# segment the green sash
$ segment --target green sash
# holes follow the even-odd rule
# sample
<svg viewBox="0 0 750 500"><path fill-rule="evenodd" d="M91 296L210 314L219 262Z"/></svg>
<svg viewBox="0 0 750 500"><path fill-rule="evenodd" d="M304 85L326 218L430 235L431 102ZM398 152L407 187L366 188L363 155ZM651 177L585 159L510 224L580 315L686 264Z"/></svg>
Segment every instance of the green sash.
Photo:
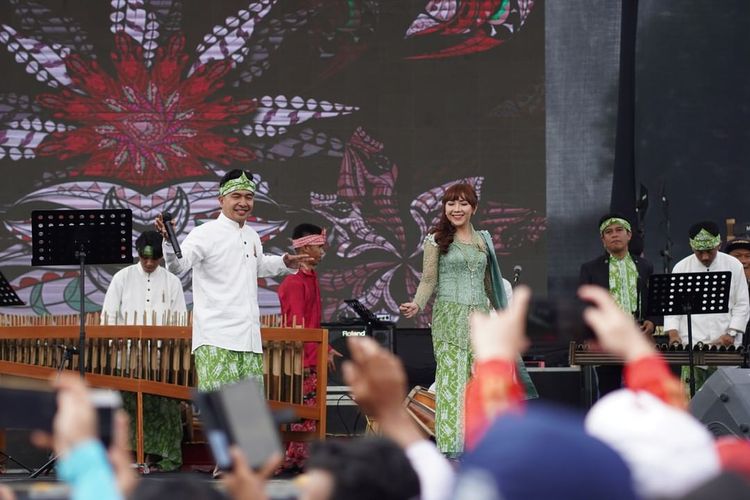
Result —
<svg viewBox="0 0 750 500"><path fill-rule="evenodd" d="M500 310L507 307L507 298L505 294L505 289L498 259L495 253L494 246L489 232L485 230L480 230L479 233L483 239L488 252L488 265L490 269L490 273L492 288L492 292L490 299L494 308Z"/></svg>

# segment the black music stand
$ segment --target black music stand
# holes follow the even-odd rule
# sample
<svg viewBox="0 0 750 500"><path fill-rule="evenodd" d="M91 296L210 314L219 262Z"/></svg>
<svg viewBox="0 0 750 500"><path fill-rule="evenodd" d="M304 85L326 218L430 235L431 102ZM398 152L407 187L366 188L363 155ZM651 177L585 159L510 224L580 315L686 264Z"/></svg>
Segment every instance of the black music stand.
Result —
<svg viewBox="0 0 750 500"><path fill-rule="evenodd" d="M31 219L32 241L32 266L51 266L78 265L80 270L79 289L79 298L80 332L78 350L80 375L85 376L84 356L85 342L85 264L132 264L132 211L128 209L96 209L94 210L42 210L32 211Z"/></svg>
<svg viewBox="0 0 750 500"><path fill-rule="evenodd" d="M0 307L19 306L26 305L18 296L13 288L1 272L0 273ZM0 456L5 457L5 460L13 462L30 472L33 470L19 461L12 456L0 450Z"/></svg>
<svg viewBox="0 0 750 500"><path fill-rule="evenodd" d="M731 285L731 272L719 272L681 273L651 275L649 282L649 298L648 305L649 315L686 315L688 328L688 359L690 371L690 377L689 381L691 398L695 395L695 385L692 328L692 315L726 313L729 309L729 297Z"/></svg>

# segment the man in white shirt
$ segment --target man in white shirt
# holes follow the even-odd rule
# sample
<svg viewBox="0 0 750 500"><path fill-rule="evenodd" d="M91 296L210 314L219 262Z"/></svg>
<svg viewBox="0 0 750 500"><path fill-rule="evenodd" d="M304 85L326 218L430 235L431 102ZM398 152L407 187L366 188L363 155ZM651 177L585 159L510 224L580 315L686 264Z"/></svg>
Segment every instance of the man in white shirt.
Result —
<svg viewBox="0 0 750 500"><path fill-rule="evenodd" d="M135 246L139 257L139 262L120 270L113 276L104 299L101 316L101 324L118 325L163 325L171 322L170 318L182 317L187 313L182 285L179 278L162 267L162 237L155 231L145 231L137 238ZM156 465L159 470L170 471L179 468L182 462L181 444L182 438L182 428L180 404L178 400L145 394L143 400L144 449L148 460ZM123 393L124 407L131 416L131 431L135 423L136 403L133 393Z"/></svg>
<svg viewBox="0 0 750 500"><path fill-rule="evenodd" d="M156 219L156 226L165 238L163 248L168 269L178 275L192 270L193 292L193 348L198 379L198 387L202 390L213 390L225 384L252 377L263 384L262 344L260 333L260 316L257 295L257 278L288 274L298 267L300 262L310 261L310 256L285 254L281 256L264 255L259 235L246 222L253 209L256 186L250 173L235 169L224 175L219 186L219 201L221 212L218 218L196 227L187 236L181 245L182 258L177 258L168 238L161 216Z"/></svg>
<svg viewBox="0 0 750 500"><path fill-rule="evenodd" d="M182 284L178 277L159 265L163 260L162 247L162 237L155 231L144 231L135 242L140 261L117 272L113 277L107 290L102 308L102 323L110 325L163 325L173 322L168 318L185 314L186 308Z"/></svg>
<svg viewBox="0 0 750 500"><path fill-rule="evenodd" d="M729 297L729 309L728 313L692 315L692 337L693 345L698 343L728 346L742 344L742 337L750 315L750 302L747 283L742 265L738 259L719 251L721 240L720 233L717 225L709 220L694 225L689 229L690 245L694 253L683 259L674 266L673 273L721 272L726 271L731 272L731 287ZM665 316L664 327L671 343L688 343L687 316ZM699 368L695 375L697 389L713 371ZM683 379L689 378L689 371L683 366Z"/></svg>

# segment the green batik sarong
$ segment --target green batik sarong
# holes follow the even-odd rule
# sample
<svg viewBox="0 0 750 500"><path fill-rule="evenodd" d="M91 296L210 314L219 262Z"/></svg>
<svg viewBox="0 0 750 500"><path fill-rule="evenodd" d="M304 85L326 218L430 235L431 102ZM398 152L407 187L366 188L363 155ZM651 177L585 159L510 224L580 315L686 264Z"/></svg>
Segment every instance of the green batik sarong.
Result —
<svg viewBox="0 0 750 500"><path fill-rule="evenodd" d="M436 301L434 305L432 330L434 354L437 366L435 383L436 403L435 430L437 447L443 453L451 457L461 454L464 450L464 402L466 385L470 377L473 359L469 341L469 326L468 319L472 311L478 309L467 305L450 302ZM482 312L487 312L487 308L479 308Z"/></svg>
<svg viewBox="0 0 750 500"><path fill-rule="evenodd" d="M260 389L264 394L263 365L263 356L259 353L227 350L214 346L204 345L197 348L194 352L199 391L214 391L224 385L252 378L259 384Z"/></svg>
<svg viewBox="0 0 750 500"><path fill-rule="evenodd" d="M711 367L695 366L693 370L695 378L695 387L696 393L706 381L717 369L716 367ZM681 366L681 380L683 383L688 399L691 399L690 388L690 366Z"/></svg>
<svg viewBox="0 0 750 500"><path fill-rule="evenodd" d="M170 398L143 394L143 419L144 453L161 457L161 460L155 464L163 471L170 471L177 470L182 464L182 451L181 446L183 433L180 406L180 401ZM136 393L122 392L123 406L130 417L131 446L136 450L136 427L137 423L136 408Z"/></svg>

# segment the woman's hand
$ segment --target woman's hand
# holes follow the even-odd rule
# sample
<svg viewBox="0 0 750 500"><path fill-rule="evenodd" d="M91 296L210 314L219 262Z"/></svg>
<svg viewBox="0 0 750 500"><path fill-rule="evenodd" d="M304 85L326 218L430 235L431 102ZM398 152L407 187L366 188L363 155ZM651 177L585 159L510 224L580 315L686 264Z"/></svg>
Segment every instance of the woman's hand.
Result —
<svg viewBox="0 0 750 500"><path fill-rule="evenodd" d="M416 315L419 310L419 306L413 302L408 302L400 305L399 308L400 312L407 318L411 318Z"/></svg>

